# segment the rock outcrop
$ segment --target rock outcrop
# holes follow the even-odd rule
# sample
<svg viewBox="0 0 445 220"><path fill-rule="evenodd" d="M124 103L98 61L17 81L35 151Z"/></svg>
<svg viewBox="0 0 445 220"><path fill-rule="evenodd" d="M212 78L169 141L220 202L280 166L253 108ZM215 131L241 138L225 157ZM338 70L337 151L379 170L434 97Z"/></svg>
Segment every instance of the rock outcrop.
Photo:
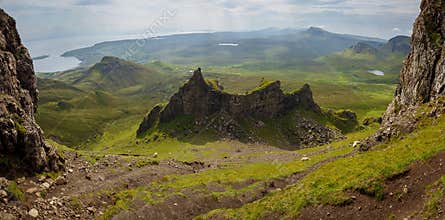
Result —
<svg viewBox="0 0 445 220"><path fill-rule="evenodd" d="M321 112L319 106L315 104L312 98L312 93L309 86L305 85L299 92L289 95L285 95L281 90L279 81L269 82L264 82L259 88L247 95L233 95L226 93L214 88L206 82L202 75L201 70L199 69L193 73L192 77L171 99L169 103L160 114L160 122L163 123L167 122L179 115L190 115L197 117L209 116L218 112L226 112L231 115L256 117L260 118L265 117L272 118L283 114L297 106L301 105L303 108L317 112Z"/></svg>
<svg viewBox="0 0 445 220"><path fill-rule="evenodd" d="M409 54L411 46L410 43L410 37L406 36L396 36L388 41L388 42L384 47L385 50L395 53Z"/></svg>
<svg viewBox="0 0 445 220"><path fill-rule="evenodd" d="M36 82L36 77L34 73L32 60L27 50L22 44L18 33L16 29L15 20L0 9L0 130L0 156L11 163L18 162L16 165L26 169L27 171L32 172L47 170L58 170L62 168L63 161L57 154L56 150L52 147L45 143L42 131L35 121L34 116L37 109L38 94ZM2 168L8 168L2 165Z"/></svg>
<svg viewBox="0 0 445 220"><path fill-rule="evenodd" d="M370 45L365 42L360 42L355 45L351 47L351 49L354 53L361 54L376 54L378 53L378 49L377 48Z"/></svg>
<svg viewBox="0 0 445 220"><path fill-rule="evenodd" d="M369 41L359 42L351 47L350 48L354 54L367 54L376 55L379 57L384 57L390 54L398 54L407 55L410 51L410 37L406 36L396 36L388 41L386 44L375 42Z"/></svg>
<svg viewBox="0 0 445 220"><path fill-rule="evenodd" d="M309 85L305 85L298 91L290 94L286 94L281 90L279 81L269 82L263 81L259 87L250 93L243 95L236 95L223 92L217 82L208 81L203 78L200 68L194 72L190 80L175 94L171 98L169 103L165 106L157 106L145 117L136 135L142 136L149 130L157 126L157 124L166 124L182 116L190 116L195 120L193 124L198 125L202 128L214 128L220 136L238 139L245 137L254 141L257 140L248 128L243 125L247 119L255 122L252 127L260 127L265 125L261 120L273 119L277 121L289 113L297 109L302 112L310 112L320 118L326 117L319 106L314 102ZM326 127L316 121L301 117L296 116L290 120L293 120L294 126L284 129L289 142L295 145L313 145L328 142L341 136L338 131Z"/></svg>
<svg viewBox="0 0 445 220"><path fill-rule="evenodd" d="M377 134L367 140L367 144L364 144L363 149L366 150L375 144L382 141L387 140L394 136L398 136L398 134L412 131L415 127L416 116L415 113L418 106L425 103L431 102L444 95L445 91L445 1L439 0L422 0L421 7L421 12L415 22L411 42L411 50L407 59L401 71L400 83L396 91L394 100L389 106L383 117L382 128Z"/></svg>

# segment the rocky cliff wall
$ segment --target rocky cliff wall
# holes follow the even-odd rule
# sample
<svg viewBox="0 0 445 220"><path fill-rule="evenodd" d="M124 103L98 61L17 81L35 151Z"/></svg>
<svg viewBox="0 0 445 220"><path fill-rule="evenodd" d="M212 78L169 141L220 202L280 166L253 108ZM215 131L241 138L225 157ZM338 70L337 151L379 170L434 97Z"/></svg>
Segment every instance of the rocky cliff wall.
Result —
<svg viewBox="0 0 445 220"><path fill-rule="evenodd" d="M21 40L16 28L15 20L0 9L0 130L0 156L12 164L25 168L28 172L34 172L46 170L60 170L63 166L63 161L57 154L54 148L45 143L42 131L35 121L34 116L37 109L38 93L32 60L26 48L22 45ZM5 165L1 168L7 168Z"/></svg>

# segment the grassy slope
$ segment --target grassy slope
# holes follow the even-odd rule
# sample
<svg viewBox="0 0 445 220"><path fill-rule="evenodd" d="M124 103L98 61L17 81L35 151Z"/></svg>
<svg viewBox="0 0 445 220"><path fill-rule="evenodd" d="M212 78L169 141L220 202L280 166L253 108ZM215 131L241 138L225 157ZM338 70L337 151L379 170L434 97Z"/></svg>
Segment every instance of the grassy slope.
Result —
<svg viewBox="0 0 445 220"><path fill-rule="evenodd" d="M295 154L302 155L320 152L318 155L312 156L310 161L305 162L300 160L284 161L279 161L272 163L271 161L244 163L226 164L221 160L220 165L222 168L203 171L195 174L181 175L175 175L166 177L161 181L152 183L148 186L135 188L120 192L114 196L115 204L109 208L103 217L105 219L121 211L129 209L131 203L137 199L141 199L151 204L159 203L169 196L180 194L183 189L192 189L209 193L216 198L235 195L241 193L252 190L256 187L263 185L265 181L276 178L285 177L297 172L302 172L318 162L337 156L350 153L353 149L350 145L350 142L367 136L374 132L375 128L370 128L363 131L350 134L347 139L329 145L331 150L325 152L327 145L308 149L293 151L284 151L277 149L269 151L266 154ZM202 160L222 159L224 155L224 148L232 148L236 146L243 152L246 145L240 143L226 142L215 142L210 143L205 146L197 146L183 145L179 154L166 154L164 150L176 150L175 145L154 147L149 150L159 150L163 152L159 154L162 159L167 156L173 159L184 159L184 155L190 155L189 159ZM234 189L232 184L241 183L250 180L256 181L254 184L241 188ZM224 191L212 192L202 188L204 186L216 186L225 190ZM263 151L259 154L253 154L243 157L244 159L252 157L259 157L265 153ZM201 153L192 153L197 149L201 149Z"/></svg>
<svg viewBox="0 0 445 220"><path fill-rule="evenodd" d="M246 205L238 209L228 209L214 210L200 218L210 218L215 215L230 219L260 219L272 213L277 213L287 219L294 219L302 208L311 205L322 204L342 204L351 200L347 193L351 191L363 190L377 197L381 194L383 182L386 178L402 172L413 162L426 159L445 149L445 138L442 134L445 130L445 117L437 119L423 118L421 124L416 132L404 136L389 143L378 146L375 150L357 154L351 157L336 160L326 164L310 173L298 183L281 190L276 191L260 200ZM332 143L330 151L322 151L326 146L295 151L287 151L272 150L268 154L296 154L301 155L319 152L309 161L305 162L298 160L275 162L270 161L230 164L221 163L221 168L208 170L193 174L169 176L158 182L153 183L145 187L134 188L117 193L114 197L116 203L109 208L104 217L108 217L130 207L133 201L142 200L150 204L160 203L167 197L180 194L186 189L192 189L196 192L211 194L216 199L226 196L231 196L248 192L263 184L268 180L288 176L296 172L301 172L318 162L340 155L344 155L354 151L349 143L368 136L374 132L376 128L368 128L362 131L349 134L348 139ZM172 142L172 145L156 146L149 148L136 148L141 151L152 152L159 150L162 158L201 160L205 158L211 160L221 158L224 148L234 148L233 143L227 142L220 142L210 143L205 146L195 146L182 144L180 149L176 148L178 143ZM432 195L430 207L425 207L425 213L433 212L437 205L437 199ZM240 188L234 189L233 184L242 183L248 180L254 180L253 184ZM216 186L224 191L213 192L205 186ZM179 150L180 154L170 154L166 152ZM236 146L242 148L242 143ZM248 157L255 157L254 153ZM198 148L200 153L195 153ZM426 112L430 111L426 108Z"/></svg>
<svg viewBox="0 0 445 220"><path fill-rule="evenodd" d="M88 144L96 137L101 135L108 123L129 117L143 118L144 114L154 105L167 99L177 88L170 81L177 82L154 68L151 68L157 65L143 66L120 60L109 60L89 69L79 69L52 76L51 79L39 79L40 99L37 120L44 130L47 136L55 136L64 143L72 147ZM107 72L98 70L106 68L109 62L117 63L118 69L112 69ZM160 81L164 82L169 85L164 86Z"/></svg>
<svg viewBox="0 0 445 220"><path fill-rule="evenodd" d="M350 158L339 159L331 163L325 165L306 176L301 182L287 188L283 191L274 193L268 196L263 199L247 205L239 209L215 210L204 217L210 217L216 214L224 216L231 219L258 219L273 213L277 213L281 215L286 219L292 219L298 216L299 212L303 207L322 203L329 204L341 204L349 199L344 192L364 189L377 196L381 192L383 180L388 177L404 171L413 162L426 159L445 149L445 138L442 134L445 129L445 118L442 117L436 121L431 121L431 119L425 119L418 130L402 139L394 140L390 143L379 146L377 150L362 153Z"/></svg>

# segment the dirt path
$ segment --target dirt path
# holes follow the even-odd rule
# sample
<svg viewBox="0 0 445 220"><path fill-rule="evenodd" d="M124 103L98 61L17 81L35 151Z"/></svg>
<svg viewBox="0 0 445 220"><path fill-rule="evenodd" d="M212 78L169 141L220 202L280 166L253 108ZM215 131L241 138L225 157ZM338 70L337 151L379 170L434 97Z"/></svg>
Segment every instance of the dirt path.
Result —
<svg viewBox="0 0 445 220"><path fill-rule="evenodd" d="M426 199L425 192L425 188L438 180L441 176L445 175L445 150L427 161L413 164L407 172L403 174L386 181L384 190L385 194L383 201L358 193L350 193L357 199L350 205L341 207L333 206L322 206L305 208L302 212L299 219L305 220L322 219L342 219L346 220L367 219L420 219L424 219L422 212ZM444 213L439 213L438 219L445 219ZM442 203L442 211L445 208Z"/></svg>
<svg viewBox="0 0 445 220"><path fill-rule="evenodd" d="M113 220L149 219L165 220L180 219L192 219L197 216L204 214L212 210L222 208L237 208L260 199L267 195L274 190L280 190L285 187L296 183L306 176L309 173L323 165L338 159L353 156L355 152L334 157L319 162L302 172L295 173L285 178L275 179L263 182L258 186L253 189L243 193L237 194L234 196L227 196L217 199L211 195L208 191L216 191L211 186L207 186L204 193L199 190L193 189L188 189L181 191L181 196L173 196L168 198L163 202L153 205L148 205L141 202L136 204L132 207L134 211L125 211L113 217ZM247 187L258 182L253 180L249 180L244 183L233 185L234 188L242 188ZM312 156L326 152L326 149L309 155Z"/></svg>
<svg viewBox="0 0 445 220"><path fill-rule="evenodd" d="M106 194L144 185L148 185L151 182L158 180L167 175L176 174L186 174L195 172L196 168L191 164L187 164L175 161L163 161L156 165L144 164L138 165L138 160L145 160L142 158L128 158L117 156L106 156L102 158L94 164L85 160L85 157L77 155L76 153L66 152L67 169L63 176L61 176L55 180L50 178L32 177L19 182L18 186L25 194L25 199L23 202L13 201L13 197L7 204L0 202L0 212L12 214L18 219L30 219L28 212L34 207L39 213L39 217L33 219L92 219L102 214L106 207L113 202Z"/></svg>
<svg viewBox="0 0 445 220"><path fill-rule="evenodd" d="M294 160L299 160L304 156L312 157L335 149L328 148L305 155L294 153L272 153L273 148L252 148L252 150L231 152L230 157L215 161L185 163L172 160L163 161L151 165L149 158L139 156L135 157L114 156L110 155L98 158L79 155L73 152L65 152L67 163L67 169L64 174L56 179L36 177L27 178L19 182L18 186L25 194L25 200L21 202L15 201L11 198L7 203L0 202L0 217L7 212L17 219L31 219L28 212L32 209L36 209L40 215L36 219L93 219L104 214L105 210L111 205L114 205L113 197L116 192L148 185L154 181L158 181L167 175L181 175L194 173L209 169L219 169L223 167L235 167L239 164L243 164L255 162L288 162ZM133 212L123 212L116 215L113 219L189 219L217 208L235 208L262 198L273 190L279 190L289 185L297 182L308 173L322 165L338 158L334 157L318 163L303 172L296 173L285 178L277 179L259 183L253 180L248 180L243 183L234 184L233 188L238 189L257 184L255 188L245 193L234 196L227 196L216 199L211 192L221 192L225 191L215 186L207 186L206 191L196 191L196 189L184 189L181 196L171 196L156 205L151 206L142 201L135 201L132 205Z"/></svg>

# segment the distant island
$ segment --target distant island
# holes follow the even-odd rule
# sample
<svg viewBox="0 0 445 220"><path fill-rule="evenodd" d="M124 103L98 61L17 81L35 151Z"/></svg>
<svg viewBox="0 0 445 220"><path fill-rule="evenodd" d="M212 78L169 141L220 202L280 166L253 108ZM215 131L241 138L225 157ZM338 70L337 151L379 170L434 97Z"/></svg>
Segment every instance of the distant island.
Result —
<svg viewBox="0 0 445 220"><path fill-rule="evenodd" d="M35 57L31 58L34 60L41 60L46 59L50 57L50 55L44 55Z"/></svg>

